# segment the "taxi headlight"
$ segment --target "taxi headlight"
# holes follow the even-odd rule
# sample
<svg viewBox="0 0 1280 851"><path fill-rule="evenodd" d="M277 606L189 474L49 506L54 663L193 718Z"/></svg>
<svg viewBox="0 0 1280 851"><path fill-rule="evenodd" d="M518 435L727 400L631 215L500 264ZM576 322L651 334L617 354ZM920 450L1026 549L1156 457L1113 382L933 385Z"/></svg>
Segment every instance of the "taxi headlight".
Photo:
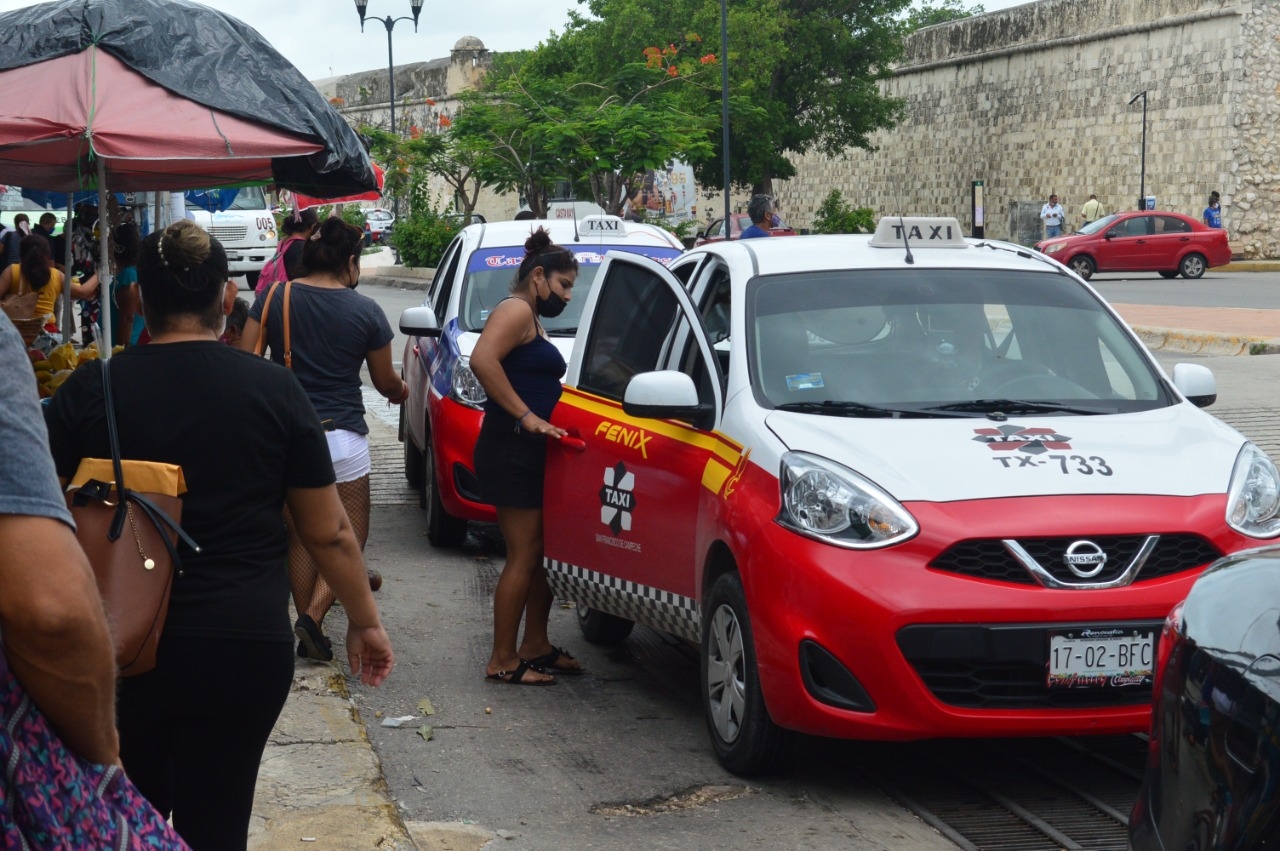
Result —
<svg viewBox="0 0 1280 851"><path fill-rule="evenodd" d="M838 546L854 549L874 549L902 542L916 535L920 527L903 506L881 489L855 472L822 457L800 452L787 452L782 456L780 481L782 507L777 519L778 523L798 533Z"/></svg>
<svg viewBox="0 0 1280 851"><path fill-rule="evenodd" d="M456 401L466 406L477 409L482 409L487 397L482 386L469 366L469 358L462 356L456 362L452 371L450 396Z"/></svg>
<svg viewBox="0 0 1280 851"><path fill-rule="evenodd" d="M1067 246L1063 243L1058 243L1048 246L1044 251L1044 253L1049 254L1053 254L1059 252Z"/></svg>
<svg viewBox="0 0 1280 851"><path fill-rule="evenodd" d="M1252 443L1246 443L1237 457L1227 494L1227 509L1226 520L1231 527L1246 535L1257 538L1273 538L1280 534L1280 480L1280 473L1265 453Z"/></svg>

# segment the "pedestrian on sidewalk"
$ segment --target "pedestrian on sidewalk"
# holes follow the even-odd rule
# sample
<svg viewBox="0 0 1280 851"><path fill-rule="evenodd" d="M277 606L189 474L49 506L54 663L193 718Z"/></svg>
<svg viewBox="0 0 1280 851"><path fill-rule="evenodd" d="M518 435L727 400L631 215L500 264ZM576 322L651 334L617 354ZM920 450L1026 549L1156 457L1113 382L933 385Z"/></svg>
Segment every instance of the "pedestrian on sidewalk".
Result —
<svg viewBox="0 0 1280 851"><path fill-rule="evenodd" d="M484 500L496 506L499 527L506 544L506 560L495 590L493 648L486 669L487 681L519 685L550 685L557 682L552 673L581 674L583 668L569 653L552 645L547 632L553 596L543 564L543 487L548 438L560 439L567 433L549 421L560 394L566 363L538 319L558 316L569 302L579 265L572 251L552 243L549 233L540 226L525 243L526 252L509 295L495 306L472 353L470 366L486 392L485 414L474 452L474 464ZM522 616L524 620L524 639L517 644Z"/></svg>
<svg viewBox="0 0 1280 851"><path fill-rule="evenodd" d="M345 648L352 672L369 685L380 685L394 667L393 652L368 585L362 554L338 496L324 431L294 373L223 345L219 338L236 296L224 247L193 222L183 219L144 239L138 270L142 307L152 342L125 350L112 359L111 376L122 457L179 465L185 478L182 525L200 550L179 544L180 567L175 577L155 670L120 681L117 714L123 766L145 796L196 851L245 849L257 775L265 745L292 686L294 662L288 611L287 542L281 511L286 504L296 519L295 530L345 607L349 622ZM71 477L83 457L110 458L100 362L90 362L69 377L45 411L58 476Z"/></svg>
<svg viewBox="0 0 1280 851"><path fill-rule="evenodd" d="M115 722L116 671L111 634L90 566L73 533L72 520L55 472L23 341L13 324L0 315L0 456L0 629L3 633L3 653L0 657L0 713L7 731L0 743L0 760L7 768L0 780L0 816L7 848L117 848L132 835L153 851L178 851L187 847L118 768L120 744Z"/></svg>
<svg viewBox="0 0 1280 851"><path fill-rule="evenodd" d="M1040 217L1044 223L1046 238L1050 238L1060 236L1066 216L1065 211L1058 201L1057 194L1051 194L1048 203L1042 206Z"/></svg>
<svg viewBox="0 0 1280 851"><path fill-rule="evenodd" d="M1203 213L1203 222L1209 227L1217 229L1221 229L1222 225L1221 214L1220 195L1216 190L1210 193L1208 204Z"/></svg>
<svg viewBox="0 0 1280 851"><path fill-rule="evenodd" d="M259 353L269 346L272 359L292 369L315 409L326 437L341 500L362 551L367 540L371 505L370 480L371 467L362 391L361 368L367 364L374 387L393 404L403 404L409 391L392 364L391 343L395 334L377 302L354 291L359 283L363 236L362 230L336 217L329 217L303 241L298 276L263 293L253 304L238 347ZM333 659L330 639L322 633L323 620L337 599L295 530L297 517L286 508L285 521L290 531L289 578L297 616L298 657L326 661ZM374 590L381 586L381 576L370 570L367 581Z"/></svg>
<svg viewBox="0 0 1280 851"><path fill-rule="evenodd" d="M1082 226L1086 226L1103 217L1105 214L1103 206L1097 199L1096 194L1090 194L1089 199L1082 207L1081 212Z"/></svg>

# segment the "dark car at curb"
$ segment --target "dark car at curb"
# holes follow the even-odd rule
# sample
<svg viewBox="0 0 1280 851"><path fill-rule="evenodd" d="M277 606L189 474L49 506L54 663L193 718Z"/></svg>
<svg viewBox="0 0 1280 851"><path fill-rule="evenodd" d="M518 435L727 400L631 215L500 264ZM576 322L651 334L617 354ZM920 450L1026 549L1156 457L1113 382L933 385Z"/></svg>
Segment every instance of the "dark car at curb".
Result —
<svg viewBox="0 0 1280 851"><path fill-rule="evenodd" d="M1164 211L1133 211L1111 214L1082 227L1077 233L1046 239L1034 245L1037 250L1066 265L1087 281L1096 272L1156 272L1168 279L1181 275L1189 279L1200 278L1208 268L1225 265L1232 260L1227 231L1209 227L1184 214Z"/></svg>
<svg viewBox="0 0 1280 851"><path fill-rule="evenodd" d="M1142 788L1129 821L1131 848L1135 851L1220 851L1280 848L1280 545L1231 554L1207 568L1194 584L1186 600L1169 615L1159 641L1149 756Z"/></svg>

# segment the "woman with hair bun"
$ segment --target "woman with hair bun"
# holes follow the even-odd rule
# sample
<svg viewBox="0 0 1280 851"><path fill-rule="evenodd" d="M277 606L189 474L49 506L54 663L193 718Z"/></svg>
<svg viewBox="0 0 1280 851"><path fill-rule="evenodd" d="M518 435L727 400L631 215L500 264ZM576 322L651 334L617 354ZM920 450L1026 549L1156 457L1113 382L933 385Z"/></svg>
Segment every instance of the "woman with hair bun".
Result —
<svg viewBox="0 0 1280 851"><path fill-rule="evenodd" d="M117 714L123 766L139 789L195 850L245 849L257 775L265 745L291 687L295 662L288 610L287 541L280 514L286 504L296 519L295 532L345 606L349 622L345 648L352 671L370 685L379 685L394 668L393 653L367 582L362 554L337 493L324 431L294 373L246 355L218 341L236 296L223 246L192 222L183 220L145 238L138 264L139 287L151 344L127 349L109 361L121 457L179 465L186 482L181 523L200 550L179 543L180 573L176 573L154 670L120 680ZM100 361L74 371L45 410L56 471L65 481L83 458L110 458Z"/></svg>
<svg viewBox="0 0 1280 851"><path fill-rule="evenodd" d="M367 364L374 387L394 405L405 402L409 390L392 365L391 344L394 334L382 310L375 301L354 291L359 282L363 231L334 216L320 224L303 243L300 268L290 270L290 280L268 290L256 299L237 346L248 351L261 350L260 336L276 362L285 364L294 372L314 407L327 438L339 495L363 550L368 534L371 498L369 476L371 468L362 392L361 367ZM315 564L292 531L296 518L286 511L286 524L290 527L289 575L297 616L294 631L299 641L297 656L324 661L332 659L331 641L322 632L322 621L335 602L334 592L317 572ZM380 587L381 577L371 570L368 577L371 588Z"/></svg>
<svg viewBox="0 0 1280 851"><path fill-rule="evenodd" d="M579 265L572 251L552 243L549 233L540 226L525 243L526 252L509 295L489 315L469 363L486 392L483 422L473 457L484 500L496 506L498 525L506 543L506 561L494 593L494 646L486 670L487 681L518 685L552 685L556 674L582 674L582 666L569 653L552 645L547 632L553 597L543 565L543 483L548 438L559 439L566 433L548 421L560 396L566 364L556 347L549 340L538 318L558 316L570 300ZM522 615L525 623L523 640L517 643Z"/></svg>

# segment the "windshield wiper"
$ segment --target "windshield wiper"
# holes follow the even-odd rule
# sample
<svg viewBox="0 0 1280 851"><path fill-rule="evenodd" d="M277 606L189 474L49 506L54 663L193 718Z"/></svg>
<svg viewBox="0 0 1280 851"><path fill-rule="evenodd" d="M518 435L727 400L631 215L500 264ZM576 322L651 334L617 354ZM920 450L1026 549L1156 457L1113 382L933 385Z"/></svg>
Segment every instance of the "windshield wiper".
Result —
<svg viewBox="0 0 1280 851"><path fill-rule="evenodd" d="M858 417L914 418L931 418L954 416L944 409L920 409L916 408L902 409L870 405L858 402L839 400L819 401L783 403L775 406L775 410L791 412L812 413L833 416ZM953 414L958 417L964 414Z"/></svg>
<svg viewBox="0 0 1280 851"><path fill-rule="evenodd" d="M568 328L555 328L547 329L548 336L555 337L575 337L577 332L577 327L570 327Z"/></svg>
<svg viewBox="0 0 1280 851"><path fill-rule="evenodd" d="M988 414L998 413L1005 414L1061 413L1076 415L1096 415L1114 413L1114 409L1102 409L1071 406L1061 402L999 399L980 399L931 407L924 410L939 411L974 412Z"/></svg>

